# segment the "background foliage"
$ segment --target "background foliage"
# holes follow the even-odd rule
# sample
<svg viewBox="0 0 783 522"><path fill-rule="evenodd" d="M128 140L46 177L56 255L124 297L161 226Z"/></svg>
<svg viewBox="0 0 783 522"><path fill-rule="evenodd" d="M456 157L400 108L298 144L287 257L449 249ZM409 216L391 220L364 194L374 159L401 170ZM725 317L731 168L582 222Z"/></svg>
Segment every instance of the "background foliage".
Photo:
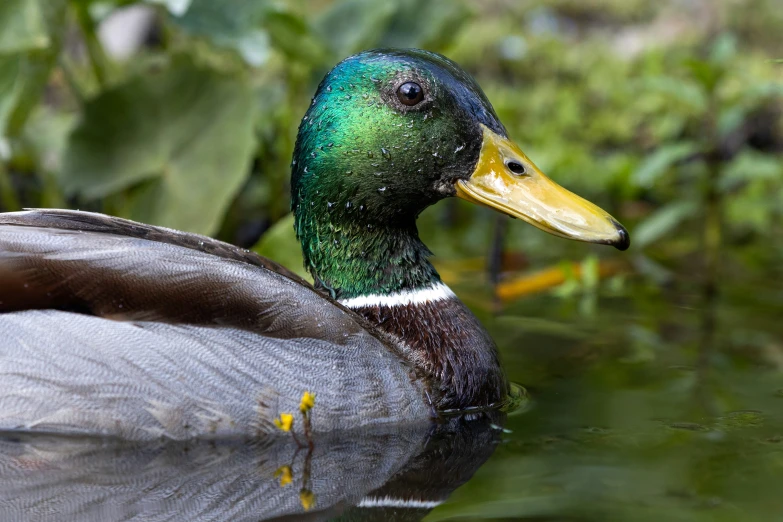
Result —
<svg viewBox="0 0 783 522"><path fill-rule="evenodd" d="M32 207L67 207L89 209L220 237L298 268L302 264L288 209L289 164L297 127L321 76L339 60L361 49L383 46L422 47L447 54L477 77L512 136L543 170L562 184L605 207L631 230L632 248L626 253L564 241L454 199L431 208L420 219L422 237L435 253L438 270L481 317L499 344L510 378L529 387L539 407L510 423L515 432L480 474L431 517L436 521L479 512L488 516L552 516L663 520L766 520L783 509L776 486L781 468L783 373L783 117L783 11L778 0L428 0L316 0L94 0L4 0L0 4L0 211ZM138 27L118 16L141 12Z"/></svg>
<svg viewBox="0 0 783 522"><path fill-rule="evenodd" d="M676 276L678 265L691 261L707 247L715 258L725 243L741 245L741 252L764 246L764 255L779 255L783 190L780 63L774 60L783 17L770 0L698 2L544 1L369 1L150 0L146 1L8 0L0 8L0 209L59 205L90 209L218 237L250 247L271 227L259 250L296 267L299 253L288 229L288 165L298 122L319 79L337 60L364 48L390 46L424 47L447 54L477 76L512 135L541 167L565 185L603 205L631 228L634 245L631 267L597 263L595 256L614 256L596 249L584 266L595 278L629 270L658 285ZM422 229L456 231L432 237L446 279L460 279L484 266L483 261L461 262L489 254L492 278L568 258L579 260L585 250L515 225L513 233L487 213L451 202L427 213ZM509 299L571 279L562 292L570 294L584 287L567 269L553 279L500 285L499 296ZM120 14L146 7L144 24L136 30L123 25ZM138 43L129 50L115 49L117 36Z"/></svg>

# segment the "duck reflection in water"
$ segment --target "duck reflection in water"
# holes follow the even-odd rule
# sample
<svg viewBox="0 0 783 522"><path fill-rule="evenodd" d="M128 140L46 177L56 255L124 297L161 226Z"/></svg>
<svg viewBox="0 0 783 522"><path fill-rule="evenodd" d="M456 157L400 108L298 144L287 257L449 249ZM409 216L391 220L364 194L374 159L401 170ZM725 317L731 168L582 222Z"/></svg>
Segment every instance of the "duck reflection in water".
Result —
<svg viewBox="0 0 783 522"><path fill-rule="evenodd" d="M385 427L316 437L312 450L301 446L283 432L273 438L248 442L241 440L141 443L95 438L71 438L10 434L0 441L0 520L60 521L69 520L103 521L138 519L152 521L177 519L193 521L208 520L254 521L263 520L419 520L443 502L489 458L500 439L503 416L499 413L471 422L456 420L436 426Z"/></svg>

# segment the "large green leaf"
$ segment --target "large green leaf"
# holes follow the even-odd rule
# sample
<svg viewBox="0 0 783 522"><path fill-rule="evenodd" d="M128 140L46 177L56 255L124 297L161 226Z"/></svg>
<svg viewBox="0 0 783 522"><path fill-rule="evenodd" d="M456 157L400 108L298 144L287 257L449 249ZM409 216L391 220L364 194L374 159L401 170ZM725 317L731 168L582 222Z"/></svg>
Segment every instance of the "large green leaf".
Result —
<svg viewBox="0 0 783 522"><path fill-rule="evenodd" d="M51 0L39 6L36 0L32 0L21 7L17 5L18 11L6 11L18 2L9 0L0 4L0 136L17 136L21 131L29 114L37 104L44 89L61 47L66 5L64 0ZM28 34L13 34L26 30Z"/></svg>
<svg viewBox="0 0 783 522"><path fill-rule="evenodd" d="M253 123L254 111L251 90L244 78L226 75L194 65L188 58L178 56L166 70L158 74L135 78L122 85L104 92L86 104L83 118L70 138L59 182L68 194L77 194L88 199L100 198L134 186L120 212L128 217L174 228L209 234L216 230L227 207L246 178L254 147Z"/></svg>
<svg viewBox="0 0 783 522"><path fill-rule="evenodd" d="M266 62L270 52L270 37L261 25L270 7L269 3L256 0L225 0L218 2L211 0L193 0L184 15L171 17L173 22L190 34L206 38L218 47L233 49L240 54L247 63L258 66Z"/></svg>
<svg viewBox="0 0 783 522"><path fill-rule="evenodd" d="M46 48L49 44L49 39L46 29L44 16L38 0L1 0L0 5L0 53L16 53L36 49Z"/></svg>
<svg viewBox="0 0 783 522"><path fill-rule="evenodd" d="M210 0L193 0L184 16L172 18L175 23L189 33L207 38L217 46L233 49L239 53L247 63L257 66L264 64L273 48L282 52L287 58L311 64L319 64L328 59L328 51L325 45L311 29L305 19L280 5L254 0L225 0L221 3Z"/></svg>

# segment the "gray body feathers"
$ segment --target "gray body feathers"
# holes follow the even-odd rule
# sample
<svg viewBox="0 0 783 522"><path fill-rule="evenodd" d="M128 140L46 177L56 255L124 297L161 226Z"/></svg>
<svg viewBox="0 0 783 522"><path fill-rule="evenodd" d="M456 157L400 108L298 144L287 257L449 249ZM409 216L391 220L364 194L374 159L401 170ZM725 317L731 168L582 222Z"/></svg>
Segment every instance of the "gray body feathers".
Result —
<svg viewBox="0 0 783 522"><path fill-rule="evenodd" d="M271 421L283 412L295 413L295 430L302 430L297 407L304 390L317 394L312 423L317 433L386 423L421 422L429 418L425 387L394 345L356 315L321 295L274 263L211 239L87 213L62 211L36 211L0 215L0 430L96 434L132 439L252 436L276 432Z"/></svg>

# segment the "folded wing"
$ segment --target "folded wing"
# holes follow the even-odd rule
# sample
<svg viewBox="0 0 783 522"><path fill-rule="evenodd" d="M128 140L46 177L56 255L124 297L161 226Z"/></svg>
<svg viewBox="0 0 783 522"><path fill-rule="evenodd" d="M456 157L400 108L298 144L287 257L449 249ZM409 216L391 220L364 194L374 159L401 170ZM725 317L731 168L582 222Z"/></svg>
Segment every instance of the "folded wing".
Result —
<svg viewBox="0 0 783 522"><path fill-rule="evenodd" d="M304 390L318 394L312 418L316 431L330 431L380 423L427 419L423 386L412 379L412 370L388 343L367 327L359 317L322 296L286 270L265 259L214 240L94 214L66 211L36 211L0 215L0 429L113 435L133 439L164 437L179 439L205 436L254 435L273 432L272 420L282 412L295 412Z"/></svg>

